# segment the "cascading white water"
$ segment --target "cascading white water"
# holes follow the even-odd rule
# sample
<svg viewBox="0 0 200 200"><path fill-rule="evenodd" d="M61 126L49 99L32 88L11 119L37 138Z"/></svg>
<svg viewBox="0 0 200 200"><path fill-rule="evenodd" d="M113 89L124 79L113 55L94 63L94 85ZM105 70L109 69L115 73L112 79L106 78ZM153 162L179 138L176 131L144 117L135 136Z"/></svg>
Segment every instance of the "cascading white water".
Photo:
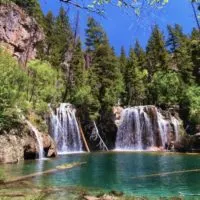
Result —
<svg viewBox="0 0 200 200"><path fill-rule="evenodd" d="M127 108L122 111L116 139L116 150L144 150L153 149L153 147L165 148L169 144L170 128L170 122L164 118L164 117L158 110L155 106L139 106ZM179 124L177 119L172 117L173 119L172 123L174 124L176 137L175 139L178 140L178 128Z"/></svg>
<svg viewBox="0 0 200 200"><path fill-rule="evenodd" d="M141 129L141 125L140 121L141 123L140 116L140 109L133 109L134 118L136 123L135 122L136 127L135 125L136 132L135 136L137 137L135 137L136 143L135 148L138 150L142 149L142 144Z"/></svg>
<svg viewBox="0 0 200 200"><path fill-rule="evenodd" d="M144 113L144 117L145 119L144 120L146 127L147 128L149 133L147 137L149 138L147 139L149 142L149 146L155 146L155 144L153 138L153 131L152 124L149 117L146 112L142 112Z"/></svg>
<svg viewBox="0 0 200 200"><path fill-rule="evenodd" d="M172 122L175 134L176 140L179 140L179 129L180 123L173 115L171 118L171 122Z"/></svg>
<svg viewBox="0 0 200 200"><path fill-rule="evenodd" d="M82 150L82 142L80 136L79 127L76 118L75 113L76 111L71 104L67 103L61 103L59 108L56 109L56 114L51 108L51 131L58 148L58 153L77 152L83 151Z"/></svg>
<svg viewBox="0 0 200 200"><path fill-rule="evenodd" d="M30 121L26 120L25 121L26 123L30 128L35 135L36 141L37 139L38 147L38 151L39 149L38 156L39 154L39 159L42 159L44 155L43 154L43 142L41 134L37 129Z"/></svg>
<svg viewBox="0 0 200 200"><path fill-rule="evenodd" d="M166 120L164 118L161 113L157 112L158 126L159 129L162 142L162 146L165 147L165 146L168 142L169 125L169 122Z"/></svg>

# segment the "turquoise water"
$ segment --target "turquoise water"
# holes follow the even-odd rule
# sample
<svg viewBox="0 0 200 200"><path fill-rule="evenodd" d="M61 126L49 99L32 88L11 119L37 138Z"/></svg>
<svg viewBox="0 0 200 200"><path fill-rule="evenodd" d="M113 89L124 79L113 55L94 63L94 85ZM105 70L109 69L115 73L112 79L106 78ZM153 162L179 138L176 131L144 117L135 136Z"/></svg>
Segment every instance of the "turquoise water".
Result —
<svg viewBox="0 0 200 200"><path fill-rule="evenodd" d="M194 172L172 174L166 175L161 175L165 172L173 172L183 170L200 169L200 155L173 154L167 153L134 153L128 152L126 153L114 152L108 153L75 154L67 155L62 155L55 159L40 161L27 161L13 165L4 165L2 166L6 172L12 176L21 176L35 172L54 168L59 165L71 162L86 162L86 164L69 170L58 172L54 174L46 175L32 179L32 181L35 185L44 186L54 186L58 187L62 186L76 186L85 187L91 189L97 189L109 191L114 190L121 191L127 194L139 196L169 196L177 196L181 193L187 195L196 194L194 195L200 194L200 171ZM159 175L144 177L146 175L150 175L152 174L161 174Z"/></svg>

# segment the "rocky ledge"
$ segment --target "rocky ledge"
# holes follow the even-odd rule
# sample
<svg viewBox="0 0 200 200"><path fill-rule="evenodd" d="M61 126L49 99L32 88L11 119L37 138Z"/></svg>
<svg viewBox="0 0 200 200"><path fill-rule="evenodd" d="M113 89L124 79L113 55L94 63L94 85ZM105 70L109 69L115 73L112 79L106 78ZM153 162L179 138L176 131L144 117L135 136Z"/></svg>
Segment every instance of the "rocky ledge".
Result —
<svg viewBox="0 0 200 200"><path fill-rule="evenodd" d="M0 163L16 163L21 160L28 159L35 159L37 158L39 153L39 149L37 141L33 132L26 126L22 127L24 128L12 130L7 133L1 134L0 137ZM57 153L56 146L52 138L47 134L42 133L41 137L43 141L44 152L44 156L47 157L53 157L57 156Z"/></svg>
<svg viewBox="0 0 200 200"><path fill-rule="evenodd" d="M175 143L174 146L175 151L182 152L187 152L200 153L200 133L198 133L194 135L185 135L185 136L181 138L181 140Z"/></svg>

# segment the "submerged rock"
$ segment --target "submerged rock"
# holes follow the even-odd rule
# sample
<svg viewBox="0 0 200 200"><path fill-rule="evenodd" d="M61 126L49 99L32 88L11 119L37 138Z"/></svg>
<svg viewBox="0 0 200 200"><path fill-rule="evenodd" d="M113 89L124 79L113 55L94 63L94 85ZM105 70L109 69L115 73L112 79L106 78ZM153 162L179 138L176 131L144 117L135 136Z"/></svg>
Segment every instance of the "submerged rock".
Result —
<svg viewBox="0 0 200 200"><path fill-rule="evenodd" d="M87 200L119 200L119 198L109 195L103 195L102 197L88 196L84 196L84 199Z"/></svg>

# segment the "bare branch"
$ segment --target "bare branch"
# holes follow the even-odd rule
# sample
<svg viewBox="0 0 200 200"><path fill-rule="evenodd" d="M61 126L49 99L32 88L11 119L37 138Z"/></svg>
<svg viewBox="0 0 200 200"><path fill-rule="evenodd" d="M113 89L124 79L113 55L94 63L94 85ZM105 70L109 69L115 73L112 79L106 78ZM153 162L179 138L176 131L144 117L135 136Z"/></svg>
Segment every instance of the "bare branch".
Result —
<svg viewBox="0 0 200 200"><path fill-rule="evenodd" d="M84 6L82 3L82 5L76 2L69 0L60 0L61 2L69 4L80 9L81 9L91 12L95 13L99 15L103 15L102 10L97 8L94 9L89 7L90 6Z"/></svg>

